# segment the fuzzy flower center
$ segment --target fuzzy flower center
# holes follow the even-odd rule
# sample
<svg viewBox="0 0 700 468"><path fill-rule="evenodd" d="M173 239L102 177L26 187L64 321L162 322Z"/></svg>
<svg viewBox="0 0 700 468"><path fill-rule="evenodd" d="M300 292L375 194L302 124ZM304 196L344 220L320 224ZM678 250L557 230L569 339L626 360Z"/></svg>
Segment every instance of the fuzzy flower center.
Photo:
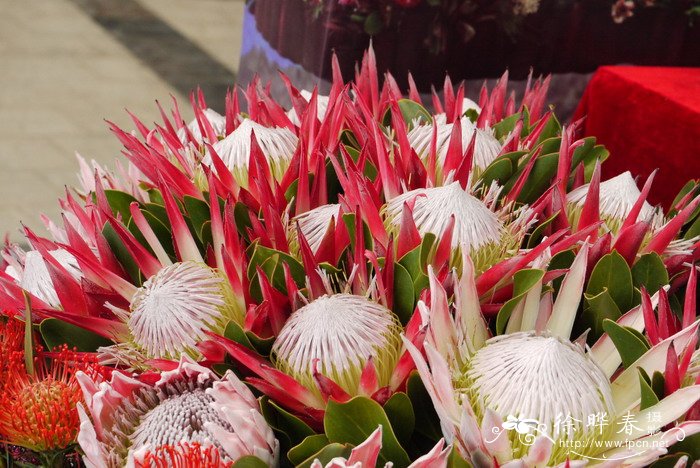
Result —
<svg viewBox="0 0 700 468"><path fill-rule="evenodd" d="M600 183L599 194L599 207L601 218L605 220L611 230L617 232L630 213L641 193L629 170L615 177ZM589 185L587 184L572 191L567 196L569 218L576 224L586 201ZM645 201L640 211L638 219L659 224L661 220L655 219L657 214L655 210L649 203Z"/></svg>
<svg viewBox="0 0 700 468"><path fill-rule="evenodd" d="M446 186L414 190L401 195L389 201L385 207L385 213L388 221L392 224L400 222L402 210L405 203L413 203L413 218L417 229L422 237L429 232L439 237L443 234L451 217L455 216L455 223L452 241L452 248L463 246L470 249L478 249L490 243L496 243L500 241L503 225L496 214L487 207L484 203L461 188L460 184L456 182Z"/></svg>
<svg viewBox="0 0 700 468"><path fill-rule="evenodd" d="M476 129L476 139L473 160L473 166L477 169L482 170L488 167L498 156L502 148L500 142L496 139L491 131L479 129L468 119L461 119L462 152L466 149L470 143ZM424 160L428 159L431 149L433 134L433 125L420 125L412 129L408 135L409 142L418 155ZM445 116L442 114L435 116L434 120L437 127L437 137L436 141L437 159L441 166L445 162L454 124L446 122Z"/></svg>
<svg viewBox="0 0 700 468"><path fill-rule="evenodd" d="M337 224L339 220L340 210L340 205L336 204L326 204L318 207L301 214L292 219L289 234L292 246L295 251L298 246L297 231L297 224L313 252L317 251L327 233L332 219Z"/></svg>
<svg viewBox="0 0 700 468"><path fill-rule="evenodd" d="M127 319L135 343L151 357L166 358L178 357L184 352L191 352L197 343L205 338L205 330L221 331L229 319L242 320L241 315L234 306L233 293L225 278L215 270L205 265L194 262L182 262L168 266L146 281L137 292L131 302L131 313Z"/></svg>
<svg viewBox="0 0 700 468"><path fill-rule="evenodd" d="M368 360L372 359L381 384L387 385L399 354L401 326L395 315L388 309L363 297L347 294L338 294L319 298L296 311L289 319L280 332L273 346L273 357L278 368L291 375L312 390L316 389L313 377L315 370L332 379L351 394L356 394L361 373Z"/></svg>
<svg viewBox="0 0 700 468"><path fill-rule="evenodd" d="M205 427L205 423L211 422L232 431L230 426L210 404L215 400L202 389L198 388L191 391L171 396L142 417L140 423L133 433L131 438L134 449L146 446L172 445L181 442L196 442L203 443L214 439Z"/></svg>
<svg viewBox="0 0 700 468"><path fill-rule="evenodd" d="M553 336L543 336L532 333L518 333L494 337L470 359L464 381L460 382L470 396L475 410L483 416L485 410L489 408L505 420L510 416L521 420L535 420L538 426L537 435L544 433L556 440L585 440L598 435L598 428L590 424L592 418L605 417L611 420L614 416L610 384L604 373L577 345ZM516 434L512 434L514 451L526 452L529 446L520 445Z"/></svg>
<svg viewBox="0 0 700 468"><path fill-rule="evenodd" d="M275 178L280 179L283 175L296 150L298 138L290 129L278 127L268 128L249 119L244 119L242 123L231 133L225 138L215 143L213 147L226 166L230 169L240 184L247 185L247 176L251 153L251 138L254 133L259 146L268 163L272 174ZM206 155L203 162L208 165L212 164L211 155Z"/></svg>

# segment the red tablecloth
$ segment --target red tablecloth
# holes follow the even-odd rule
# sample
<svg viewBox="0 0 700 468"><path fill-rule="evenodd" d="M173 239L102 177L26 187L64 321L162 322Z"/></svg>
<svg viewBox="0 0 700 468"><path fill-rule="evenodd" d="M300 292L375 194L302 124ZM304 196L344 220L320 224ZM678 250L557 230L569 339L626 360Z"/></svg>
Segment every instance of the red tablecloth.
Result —
<svg viewBox="0 0 700 468"><path fill-rule="evenodd" d="M651 192L650 201L655 204L662 203L667 207L684 184L691 178L700 178L700 68L675 68L616 66L606 66L598 69L588 86L574 118L586 116L583 126L584 135L593 135L610 150L610 157L603 166L603 177L608 178L627 170L631 171L633 175L645 178L656 168L660 169Z"/></svg>

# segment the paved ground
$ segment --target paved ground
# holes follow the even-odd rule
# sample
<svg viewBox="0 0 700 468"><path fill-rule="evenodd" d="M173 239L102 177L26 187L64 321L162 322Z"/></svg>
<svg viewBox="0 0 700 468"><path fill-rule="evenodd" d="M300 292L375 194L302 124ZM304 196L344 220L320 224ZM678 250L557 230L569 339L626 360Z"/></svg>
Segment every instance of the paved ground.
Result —
<svg viewBox="0 0 700 468"><path fill-rule="evenodd" d="M171 94L180 99L197 83L202 83L209 94L216 97L235 78L241 39L242 0L68 0L1 0L0 5L0 235L8 231L13 239L19 239L19 222L40 229L39 213L57 217L56 199L64 190L64 185L76 183L75 151L107 164L119 155L120 145L105 127L104 118L125 126L129 125L126 107L147 122L156 120L155 98L165 102Z"/></svg>

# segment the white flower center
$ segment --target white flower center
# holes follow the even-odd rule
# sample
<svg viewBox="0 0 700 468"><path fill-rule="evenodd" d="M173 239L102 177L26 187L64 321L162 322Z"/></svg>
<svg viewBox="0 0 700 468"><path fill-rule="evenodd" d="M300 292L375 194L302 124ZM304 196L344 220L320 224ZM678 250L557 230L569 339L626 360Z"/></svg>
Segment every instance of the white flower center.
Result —
<svg viewBox="0 0 700 468"><path fill-rule="evenodd" d="M145 445L155 446L172 445L182 442L188 442L211 443L215 438L204 427L206 422L212 422L233 432L228 422L224 420L211 404L215 399L204 391L204 389L194 388L196 389L171 396L161 402L153 409L144 415L131 437L133 451Z"/></svg>
<svg viewBox="0 0 700 468"><path fill-rule="evenodd" d="M588 423L590 417L605 415L611 420L614 416L610 384L602 370L578 346L557 337L537 335L533 333L518 333L494 337L471 358L466 375L471 395L476 407L482 412L487 408L492 410L505 420L509 416L521 419L534 419L554 438L563 437L570 440L592 430Z"/></svg>
<svg viewBox="0 0 700 468"><path fill-rule="evenodd" d="M356 392L361 372L368 359L372 358L381 384L387 384L399 354L401 326L395 315L388 309L363 297L347 294L338 294L330 296L323 296L296 311L289 319L280 332L273 346L273 356L278 367L296 378L309 388L315 389L313 378L315 362L319 372L335 381L350 393Z"/></svg>
<svg viewBox="0 0 700 468"><path fill-rule="evenodd" d="M339 220L340 205L336 204L323 205L294 217L290 226L291 232L290 239L296 240L297 227L297 222L302 233L306 239L312 251L316 252L327 233L331 220L335 220L336 226Z"/></svg>
<svg viewBox="0 0 700 468"><path fill-rule="evenodd" d="M607 218L615 224L623 222L628 216L634 205L637 201L641 193L636 184L630 172L628 171L600 183L599 203L601 216ZM583 207L586 201L589 184L585 184L569 193L567 197L568 203L579 209ZM643 220L649 222L653 221L656 213L655 209L645 200L637 220Z"/></svg>
<svg viewBox="0 0 700 468"><path fill-rule="evenodd" d="M500 154L502 146L490 130L476 129L475 125L466 118L461 118L461 125L462 142L461 149L463 153L471 141L475 128L477 132L473 160L473 166L482 170L488 167ZM433 132L433 125L419 125L412 129L408 135L409 142L418 155L425 161L428 157L431 149ZM445 161L454 124L446 122L444 113L434 118L437 129L436 149L438 162L442 165Z"/></svg>
<svg viewBox="0 0 700 468"><path fill-rule="evenodd" d="M177 357L184 352L192 350L197 343L205 338L204 330L222 330L228 320L234 319L241 320L236 311L230 287L222 275L205 265L193 262L180 262L164 268L144 283L132 300L128 323L135 343L144 349L149 356L161 358L170 358Z"/></svg>
<svg viewBox="0 0 700 468"><path fill-rule="evenodd" d="M503 225L496 214L487 207L484 203L461 188L460 184L455 182L447 186L414 190L401 195L393 199L386 204L384 210L388 222L396 227L399 225L404 204L414 202L413 211L413 218L419 233L423 236L427 233L431 233L440 238L448 224L451 216L455 216L455 222L451 246L455 248L461 246L471 250L478 249L489 244L500 242L503 231Z"/></svg>
<svg viewBox="0 0 700 468"><path fill-rule="evenodd" d="M225 138L215 143L213 147L226 166L232 171L240 183L246 183L251 153L251 136L254 132L257 141L263 154L267 160L273 175L278 179L282 176L294 154L298 143L298 137L287 128L268 128L249 119L244 119L242 123L230 134ZM206 155L203 160L204 164L212 165L211 155Z"/></svg>

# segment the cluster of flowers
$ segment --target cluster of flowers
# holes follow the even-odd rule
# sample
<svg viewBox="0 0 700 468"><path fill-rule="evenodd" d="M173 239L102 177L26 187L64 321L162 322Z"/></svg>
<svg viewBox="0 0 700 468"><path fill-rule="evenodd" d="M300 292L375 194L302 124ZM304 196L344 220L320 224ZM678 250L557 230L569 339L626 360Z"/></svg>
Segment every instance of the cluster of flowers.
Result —
<svg viewBox="0 0 700 468"><path fill-rule="evenodd" d="M653 175L639 188L629 173L601 181L600 164L608 154L593 138L576 139L577 123L563 128L544 104L548 80L531 81L520 104L507 91L507 75L473 102L447 78L442 99L434 93L429 113L412 85L406 98L389 74L380 82L371 50L349 83L344 82L335 63L333 83L328 96L298 90L286 81L293 108L281 108L258 81L227 96L224 116L208 108L201 93L191 97L195 119L187 125L177 105L151 128L133 116L134 132L111 126L129 163L112 172L81 160L80 187L65 192L60 225L45 219L49 237L24 229L29 249L6 245L0 275L0 435L7 458L53 466L82 462L89 467L308 466L318 467L577 466L644 466L662 457L679 467L690 461L700 427L700 359L696 313L700 186L690 181L667 214L647 203ZM247 114L240 110L239 95L247 101Z"/></svg>

